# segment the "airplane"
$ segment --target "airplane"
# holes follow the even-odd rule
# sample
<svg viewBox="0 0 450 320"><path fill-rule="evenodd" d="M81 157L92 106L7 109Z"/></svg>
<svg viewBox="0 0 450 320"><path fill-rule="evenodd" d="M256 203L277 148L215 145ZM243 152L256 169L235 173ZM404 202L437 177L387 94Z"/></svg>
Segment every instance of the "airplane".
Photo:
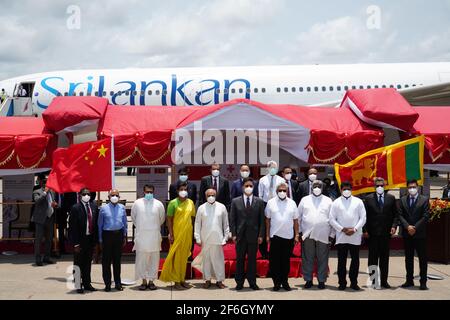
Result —
<svg viewBox="0 0 450 320"><path fill-rule="evenodd" d="M450 105L450 62L430 63L341 64L333 65L260 66L240 67L119 69L56 71L32 74L0 81L0 90L5 89L7 97L0 107L0 116L40 116L56 96L97 96L107 98L110 104L136 106L142 105L165 106L199 106L216 104L239 98L244 98L270 104L292 104L310 106L337 106L347 91L352 89L395 88L413 105Z"/></svg>

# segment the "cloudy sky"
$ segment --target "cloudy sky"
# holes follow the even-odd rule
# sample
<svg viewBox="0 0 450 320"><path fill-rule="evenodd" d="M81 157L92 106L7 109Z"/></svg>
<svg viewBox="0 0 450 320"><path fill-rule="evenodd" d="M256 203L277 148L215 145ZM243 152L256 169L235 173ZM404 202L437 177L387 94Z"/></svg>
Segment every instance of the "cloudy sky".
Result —
<svg viewBox="0 0 450 320"><path fill-rule="evenodd" d="M36 72L65 69L100 68L244 65L389 62L450 61L450 0L397 0L375 1L323 0L319 1L269 0L172 0L160 1L112 0L106 1L78 0L0 1L0 79Z"/></svg>

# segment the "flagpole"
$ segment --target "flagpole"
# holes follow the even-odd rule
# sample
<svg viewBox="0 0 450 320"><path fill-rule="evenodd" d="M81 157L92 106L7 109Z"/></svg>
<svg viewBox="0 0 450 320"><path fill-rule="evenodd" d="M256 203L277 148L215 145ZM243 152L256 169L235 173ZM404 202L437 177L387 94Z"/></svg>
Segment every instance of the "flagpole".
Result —
<svg viewBox="0 0 450 320"><path fill-rule="evenodd" d="M111 143L111 156L112 162L111 164L112 168L111 173L112 177L112 189L115 189L115 161L114 144L114 134L112 134Z"/></svg>

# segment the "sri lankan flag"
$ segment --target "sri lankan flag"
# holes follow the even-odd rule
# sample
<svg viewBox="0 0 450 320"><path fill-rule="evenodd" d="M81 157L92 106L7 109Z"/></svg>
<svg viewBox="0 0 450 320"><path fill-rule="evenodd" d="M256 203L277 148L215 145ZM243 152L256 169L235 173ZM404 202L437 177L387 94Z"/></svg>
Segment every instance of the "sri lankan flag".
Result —
<svg viewBox="0 0 450 320"><path fill-rule="evenodd" d="M421 136L388 146L369 151L346 164L342 165L336 163L334 166L337 180L339 184L343 181L350 181L353 186L353 194L355 195L374 191L374 178L381 177L385 179L386 183L385 189L392 189L406 186L406 182L411 179L416 179L421 186L423 183L423 165L424 143L424 136Z"/></svg>

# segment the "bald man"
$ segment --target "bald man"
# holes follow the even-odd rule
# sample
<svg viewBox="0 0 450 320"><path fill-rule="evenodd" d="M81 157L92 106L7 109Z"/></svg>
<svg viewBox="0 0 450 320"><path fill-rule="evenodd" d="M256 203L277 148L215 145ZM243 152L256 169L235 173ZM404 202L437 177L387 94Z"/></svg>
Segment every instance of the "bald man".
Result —
<svg viewBox="0 0 450 320"><path fill-rule="evenodd" d="M119 203L120 195L118 190L114 189L109 192L108 197L110 201L101 207L98 220L99 237L99 241L102 246L102 264L103 278L105 285L105 291L107 292L111 291L111 262L113 265L113 271L114 275L115 289L119 291L123 290L121 283L121 265L122 247L125 246L127 237L127 218L125 206Z"/></svg>

